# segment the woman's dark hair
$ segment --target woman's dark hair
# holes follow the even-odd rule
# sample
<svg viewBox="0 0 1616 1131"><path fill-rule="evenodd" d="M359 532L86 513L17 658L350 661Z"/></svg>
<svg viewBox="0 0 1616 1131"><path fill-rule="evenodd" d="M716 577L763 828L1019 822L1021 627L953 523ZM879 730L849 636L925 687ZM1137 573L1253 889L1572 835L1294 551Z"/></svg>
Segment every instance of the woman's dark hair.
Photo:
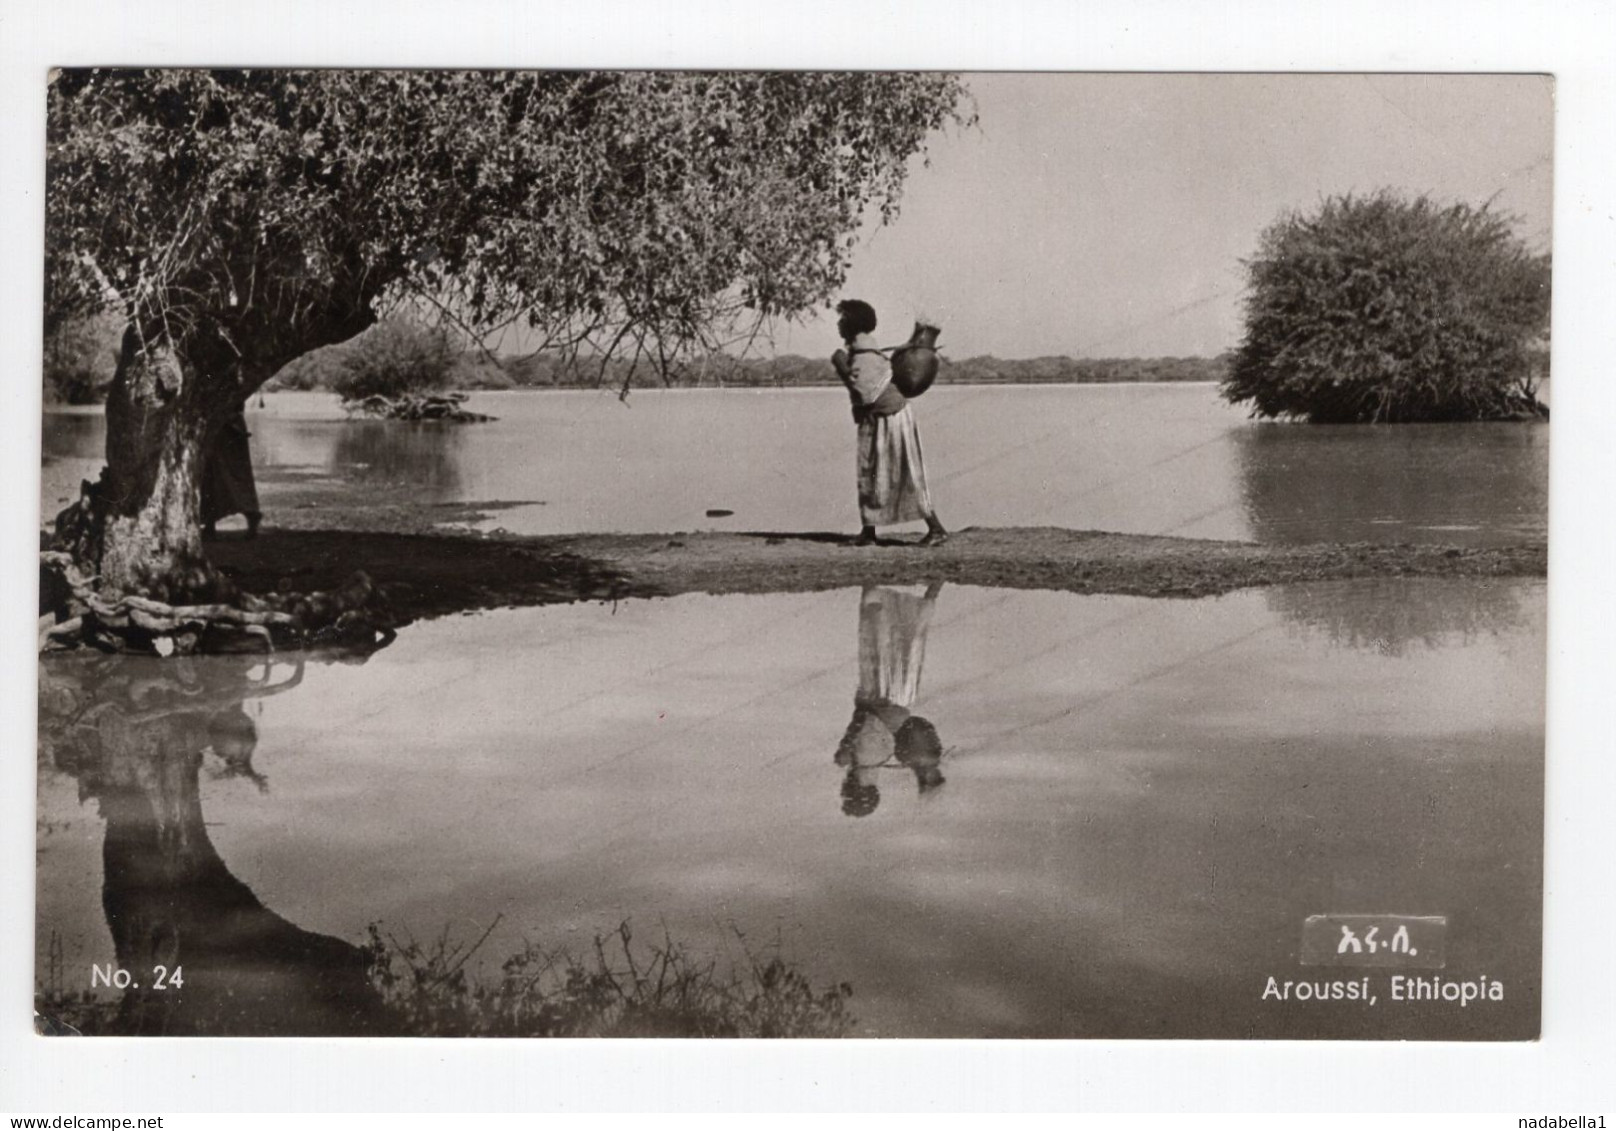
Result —
<svg viewBox="0 0 1616 1131"><path fill-rule="evenodd" d="M847 326L854 334L862 334L873 333L877 326L877 317L874 308L862 300L850 299L839 303L836 308L839 315L846 320Z"/></svg>

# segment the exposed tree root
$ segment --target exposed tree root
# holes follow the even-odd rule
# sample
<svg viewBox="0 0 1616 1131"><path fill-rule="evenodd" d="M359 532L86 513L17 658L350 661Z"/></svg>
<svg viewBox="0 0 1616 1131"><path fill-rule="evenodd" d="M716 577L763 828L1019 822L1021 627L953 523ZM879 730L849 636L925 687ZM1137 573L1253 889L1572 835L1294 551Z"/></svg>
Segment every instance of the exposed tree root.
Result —
<svg viewBox="0 0 1616 1131"><path fill-rule="evenodd" d="M39 652L89 646L108 651L169 655L335 645L354 647L367 652L392 641L395 622L369 577L360 570L341 588L304 594L236 595L238 603L173 604L134 594L111 597L96 590L97 579L82 572L71 553L46 549L40 552L42 578L56 579L60 584L44 587L56 593L55 607L39 618Z"/></svg>

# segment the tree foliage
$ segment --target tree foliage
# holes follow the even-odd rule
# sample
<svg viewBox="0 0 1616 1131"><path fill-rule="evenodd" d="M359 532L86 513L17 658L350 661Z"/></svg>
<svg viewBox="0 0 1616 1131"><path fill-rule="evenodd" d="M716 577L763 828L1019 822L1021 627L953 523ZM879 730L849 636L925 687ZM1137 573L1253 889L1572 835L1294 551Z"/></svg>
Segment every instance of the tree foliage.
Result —
<svg viewBox="0 0 1616 1131"><path fill-rule="evenodd" d="M1532 253L1516 235L1508 218L1483 207L1444 205L1383 190L1376 195L1329 197L1313 215L1287 214L1263 233L1257 255L1250 260L1245 335L1222 389L1231 402L1249 401L1258 415L1300 417L1322 422L1480 420L1536 413L1537 356L1549 324L1550 258Z"/></svg>
<svg viewBox="0 0 1616 1131"><path fill-rule="evenodd" d="M236 369L235 382L254 387L303 351L347 339L401 304L425 305L479 335L521 321L552 349L656 360L711 346L755 319L796 314L828 299L842 282L862 216L893 216L909 163L932 131L961 117L961 80L944 74L555 73L549 72L81 70L60 72L50 85L47 214L47 321L111 305L125 313L142 339L170 343L207 375Z"/></svg>
<svg viewBox="0 0 1616 1131"><path fill-rule="evenodd" d="M349 340L388 314L430 311L466 337L485 338L521 320L542 349L660 367L828 299L840 285L865 215L893 216L908 167L932 130L960 119L961 80L951 75L138 70L89 69L55 73L47 95L46 326L113 308L127 324L107 402L107 467L57 522L54 543L112 595L215 598L222 585L201 549L197 480L206 447L246 396L302 353Z"/></svg>

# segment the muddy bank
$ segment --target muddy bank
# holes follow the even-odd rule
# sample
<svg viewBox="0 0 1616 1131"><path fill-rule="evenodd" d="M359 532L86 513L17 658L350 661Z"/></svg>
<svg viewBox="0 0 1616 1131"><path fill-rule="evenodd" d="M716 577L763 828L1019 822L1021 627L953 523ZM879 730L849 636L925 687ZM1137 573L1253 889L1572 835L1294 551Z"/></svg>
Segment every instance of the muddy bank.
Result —
<svg viewBox="0 0 1616 1131"><path fill-rule="evenodd" d="M705 533L662 535L494 536L428 530L427 520L470 517L456 508L400 508L389 516L372 512L365 529L267 529L253 542L227 535L208 545L214 561L250 591L329 588L360 568L378 582L396 612L406 620L504 606L675 595L688 592L743 593L806 591L869 584L951 583L1161 597L1201 597L1254 586L1371 577L1541 577L1546 575L1547 548L1542 543L1484 550L1405 545L1274 545L1036 528L976 528L960 531L943 547L919 547L913 534L872 547L853 547L850 536L820 533Z"/></svg>

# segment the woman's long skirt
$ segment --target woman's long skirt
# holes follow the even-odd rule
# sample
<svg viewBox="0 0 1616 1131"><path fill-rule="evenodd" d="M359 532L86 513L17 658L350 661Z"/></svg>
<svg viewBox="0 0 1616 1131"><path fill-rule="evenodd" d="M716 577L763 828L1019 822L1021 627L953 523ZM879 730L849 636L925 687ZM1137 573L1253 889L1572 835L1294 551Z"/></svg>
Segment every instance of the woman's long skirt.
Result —
<svg viewBox="0 0 1616 1131"><path fill-rule="evenodd" d="M858 638L859 680L855 700L870 703L884 702L907 708L912 708L918 698L928 630L934 606L933 598L884 586L866 585L861 594Z"/></svg>
<svg viewBox="0 0 1616 1131"><path fill-rule="evenodd" d="M858 424L857 447L858 496L863 524L869 526L890 525L922 519L934 512L926 480L918 428L910 406L906 405L893 415L866 418Z"/></svg>

